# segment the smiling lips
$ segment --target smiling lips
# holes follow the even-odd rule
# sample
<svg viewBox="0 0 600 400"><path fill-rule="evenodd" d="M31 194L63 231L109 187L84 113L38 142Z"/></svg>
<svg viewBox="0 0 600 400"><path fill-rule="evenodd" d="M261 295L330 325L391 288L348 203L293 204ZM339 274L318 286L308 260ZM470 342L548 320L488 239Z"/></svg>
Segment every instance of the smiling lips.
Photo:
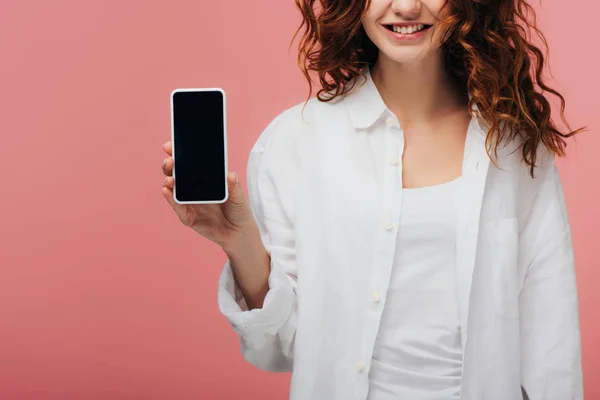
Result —
<svg viewBox="0 0 600 400"><path fill-rule="evenodd" d="M428 24L418 23L394 23L390 24L382 24L390 33L390 34L397 39L406 40L413 40L422 37L425 33L432 25Z"/></svg>
<svg viewBox="0 0 600 400"><path fill-rule="evenodd" d="M422 31L427 29L432 26L428 24L418 23L408 24L404 23L402 24L383 24L384 27L393 32L397 33L406 34L410 34Z"/></svg>

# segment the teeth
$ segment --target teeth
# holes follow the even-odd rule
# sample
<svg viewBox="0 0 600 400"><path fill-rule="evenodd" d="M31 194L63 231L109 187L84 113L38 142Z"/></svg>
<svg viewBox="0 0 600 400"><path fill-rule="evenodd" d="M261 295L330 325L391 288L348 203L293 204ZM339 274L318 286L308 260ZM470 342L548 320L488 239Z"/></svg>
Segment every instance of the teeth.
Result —
<svg viewBox="0 0 600 400"><path fill-rule="evenodd" d="M395 25L393 27L393 31L397 33L405 34L409 34L414 33L420 31L424 28L424 24L414 24L416 25L402 26L402 27Z"/></svg>

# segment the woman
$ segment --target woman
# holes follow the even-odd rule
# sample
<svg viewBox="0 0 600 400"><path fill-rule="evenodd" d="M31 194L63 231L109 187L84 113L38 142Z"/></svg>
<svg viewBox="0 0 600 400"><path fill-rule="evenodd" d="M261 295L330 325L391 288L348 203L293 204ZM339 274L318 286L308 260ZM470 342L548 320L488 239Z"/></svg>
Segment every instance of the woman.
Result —
<svg viewBox="0 0 600 400"><path fill-rule="evenodd" d="M541 91L563 97L544 83L541 74L544 67L543 53L525 38L532 10L524 0L382 0L334 1L297 0L305 30L300 46L300 59L305 74L317 73L321 86L317 97L281 113L267 127L251 150L248 166L248 198L234 173L229 174L230 198L224 205L182 206L173 202L172 158L168 156L162 167L167 176L162 192L184 223L222 247L228 258L220 280L219 307L238 334L245 359L266 371L292 371L291 398L299 400L482 399L583 399L577 296L570 231L554 155L564 155L565 138L577 132L560 132L551 121L549 103Z"/></svg>

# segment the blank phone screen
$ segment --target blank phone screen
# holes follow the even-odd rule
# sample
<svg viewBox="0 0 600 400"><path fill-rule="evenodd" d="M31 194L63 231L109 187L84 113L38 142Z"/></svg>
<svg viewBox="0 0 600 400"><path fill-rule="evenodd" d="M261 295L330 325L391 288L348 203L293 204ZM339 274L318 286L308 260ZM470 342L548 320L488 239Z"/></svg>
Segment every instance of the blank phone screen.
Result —
<svg viewBox="0 0 600 400"><path fill-rule="evenodd" d="M219 91L177 91L172 96L173 140L175 168L175 194L178 200L184 202L202 202L221 201L226 197L225 132L224 109L224 94Z"/></svg>

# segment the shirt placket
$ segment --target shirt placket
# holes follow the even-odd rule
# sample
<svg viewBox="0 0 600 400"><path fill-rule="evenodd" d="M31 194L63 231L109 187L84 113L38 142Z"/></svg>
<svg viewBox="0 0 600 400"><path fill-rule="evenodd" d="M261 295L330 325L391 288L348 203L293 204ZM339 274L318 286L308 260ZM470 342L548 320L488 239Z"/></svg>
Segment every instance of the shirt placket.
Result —
<svg viewBox="0 0 600 400"><path fill-rule="evenodd" d="M395 116L389 115L386 120L385 133L385 145L383 165L382 210L379 223L380 225L379 238L376 242L378 247L374 249L374 261L373 272L369 285L369 291L370 297L366 299L368 310L365 314L367 319L363 333L361 351L361 359L357 360L356 369L358 373L364 375L364 389L357 398L366 399L368 392L368 375L374 348L379 328L395 256L397 237L401 214L402 196L402 157L404 150L404 135Z"/></svg>

